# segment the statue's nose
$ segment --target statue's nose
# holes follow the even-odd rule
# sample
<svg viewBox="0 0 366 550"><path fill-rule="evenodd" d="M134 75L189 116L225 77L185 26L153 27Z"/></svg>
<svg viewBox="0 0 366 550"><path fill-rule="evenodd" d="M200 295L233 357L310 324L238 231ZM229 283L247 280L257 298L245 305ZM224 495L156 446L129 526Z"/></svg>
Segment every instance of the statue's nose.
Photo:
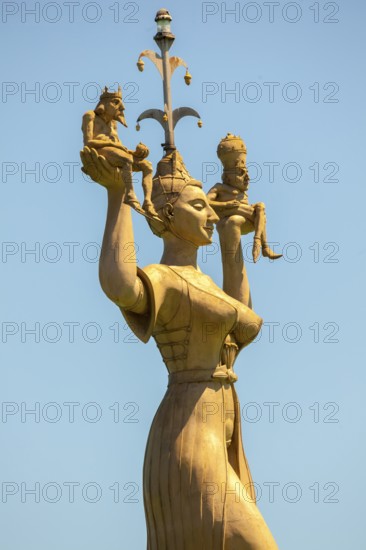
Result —
<svg viewBox="0 0 366 550"><path fill-rule="evenodd" d="M208 218L208 220L212 223L217 223L217 220L218 222L220 218L219 217L213 209L214 208L210 207Z"/></svg>

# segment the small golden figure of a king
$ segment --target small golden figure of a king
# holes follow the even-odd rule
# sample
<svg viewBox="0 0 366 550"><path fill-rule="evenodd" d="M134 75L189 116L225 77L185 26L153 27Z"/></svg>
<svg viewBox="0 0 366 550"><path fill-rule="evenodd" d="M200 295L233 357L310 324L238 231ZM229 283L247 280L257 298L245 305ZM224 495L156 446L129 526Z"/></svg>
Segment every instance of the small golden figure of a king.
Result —
<svg viewBox="0 0 366 550"><path fill-rule="evenodd" d="M258 260L261 250L263 256L273 260L281 257L281 254L277 254L268 246L266 231L266 220L265 207L264 203L249 204L247 192L250 180L246 164L246 160L247 152L245 144L241 138L230 133L228 133L226 137L221 140L217 149L217 154L223 165L222 182L214 185L207 194L210 204L220 218L221 219L233 216L238 216L242 217L241 233L246 234L254 229L254 239L252 253L254 263Z"/></svg>
<svg viewBox="0 0 366 550"><path fill-rule="evenodd" d="M151 199L152 179L152 164L146 159L150 150L142 143L138 144L135 151L130 150L122 144L119 138L117 128L117 121L127 128L124 112L125 108L123 103L121 87L115 92L109 91L106 86L94 111L87 111L83 117L82 128L85 147L96 150L98 154L104 157L112 166L121 170L126 184L125 202L139 211L143 211L150 216L156 215ZM144 194L144 201L142 208L134 191L132 180L132 172L142 172L143 176L142 183Z"/></svg>

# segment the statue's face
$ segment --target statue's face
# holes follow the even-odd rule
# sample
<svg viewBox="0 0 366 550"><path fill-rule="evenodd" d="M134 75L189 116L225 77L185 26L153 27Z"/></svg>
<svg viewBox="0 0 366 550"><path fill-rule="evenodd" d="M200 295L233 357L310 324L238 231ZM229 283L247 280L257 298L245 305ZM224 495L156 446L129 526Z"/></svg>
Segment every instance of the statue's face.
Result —
<svg viewBox="0 0 366 550"><path fill-rule="evenodd" d="M249 180L249 176L248 171L246 165L246 154L243 153L239 158L236 164L235 171L236 178L237 182L244 190L248 190Z"/></svg>
<svg viewBox="0 0 366 550"><path fill-rule="evenodd" d="M105 102L105 113L106 117L112 120L115 120L121 123L127 128L127 124L124 115L125 106L120 98L112 98Z"/></svg>
<svg viewBox="0 0 366 550"><path fill-rule="evenodd" d="M226 183L243 191L247 191L249 184L249 176L246 164L246 153L242 152L236 156L234 161L232 163L224 165L225 173L225 183Z"/></svg>
<svg viewBox="0 0 366 550"><path fill-rule="evenodd" d="M210 206L207 197L201 188L191 185L187 185L183 190L179 198L174 204L173 215L171 219L171 225L176 235L188 240L197 246L202 246L211 243L214 229L214 225L219 219L215 212Z"/></svg>

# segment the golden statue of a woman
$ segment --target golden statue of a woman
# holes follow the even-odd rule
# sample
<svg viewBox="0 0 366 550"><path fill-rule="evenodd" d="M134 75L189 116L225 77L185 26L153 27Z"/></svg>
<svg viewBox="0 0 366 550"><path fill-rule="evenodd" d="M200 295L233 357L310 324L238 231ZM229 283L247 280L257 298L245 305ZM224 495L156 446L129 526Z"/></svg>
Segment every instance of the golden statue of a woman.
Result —
<svg viewBox="0 0 366 550"><path fill-rule="evenodd" d="M219 220L199 182L190 176L179 153L171 141L165 144L165 155L159 163L152 184L151 199L156 216L145 215L152 230L164 240L164 251L160 262L141 269L134 263L124 261L126 245L134 241L130 205L125 202L126 185L124 179L125 170L115 166L95 150L85 147L81 153L84 169L91 178L106 188L108 195L108 211L100 261L100 282L105 293L119 308L135 334L145 343L152 337L156 342L168 371L168 387L151 426L144 463L144 500L147 528L147 550L276 550L277 546L256 505L252 481L242 444L239 407L234 385L237 378L232 366L240 350L254 340L260 329L263 320L251 309L249 286L240 245L243 217L233 215ZM226 292L218 287L211 278L202 273L197 264L198 247L210 244L217 221L226 272Z"/></svg>

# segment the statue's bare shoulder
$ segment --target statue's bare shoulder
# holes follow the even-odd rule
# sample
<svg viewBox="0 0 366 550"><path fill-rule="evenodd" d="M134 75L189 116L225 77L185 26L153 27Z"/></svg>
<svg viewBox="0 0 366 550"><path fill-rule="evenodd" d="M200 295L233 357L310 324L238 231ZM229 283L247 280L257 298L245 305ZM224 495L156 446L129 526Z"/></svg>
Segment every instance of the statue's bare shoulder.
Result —
<svg viewBox="0 0 366 550"><path fill-rule="evenodd" d="M83 130L92 122L94 122L96 115L94 111L88 111L83 115L82 120L82 130Z"/></svg>
<svg viewBox="0 0 366 550"><path fill-rule="evenodd" d="M216 197L219 201L220 199L225 200L229 200L225 197L235 197L238 193L238 190L234 187L225 183L217 183L213 188L216 192ZM224 196L225 198L223 199Z"/></svg>
<svg viewBox="0 0 366 550"><path fill-rule="evenodd" d="M96 115L94 111L92 110L85 112L85 114L83 116L83 121L90 121L94 119Z"/></svg>
<svg viewBox="0 0 366 550"><path fill-rule="evenodd" d="M208 191L207 196L209 200L214 200L220 192L220 191L223 186L223 184L221 183L217 183Z"/></svg>

